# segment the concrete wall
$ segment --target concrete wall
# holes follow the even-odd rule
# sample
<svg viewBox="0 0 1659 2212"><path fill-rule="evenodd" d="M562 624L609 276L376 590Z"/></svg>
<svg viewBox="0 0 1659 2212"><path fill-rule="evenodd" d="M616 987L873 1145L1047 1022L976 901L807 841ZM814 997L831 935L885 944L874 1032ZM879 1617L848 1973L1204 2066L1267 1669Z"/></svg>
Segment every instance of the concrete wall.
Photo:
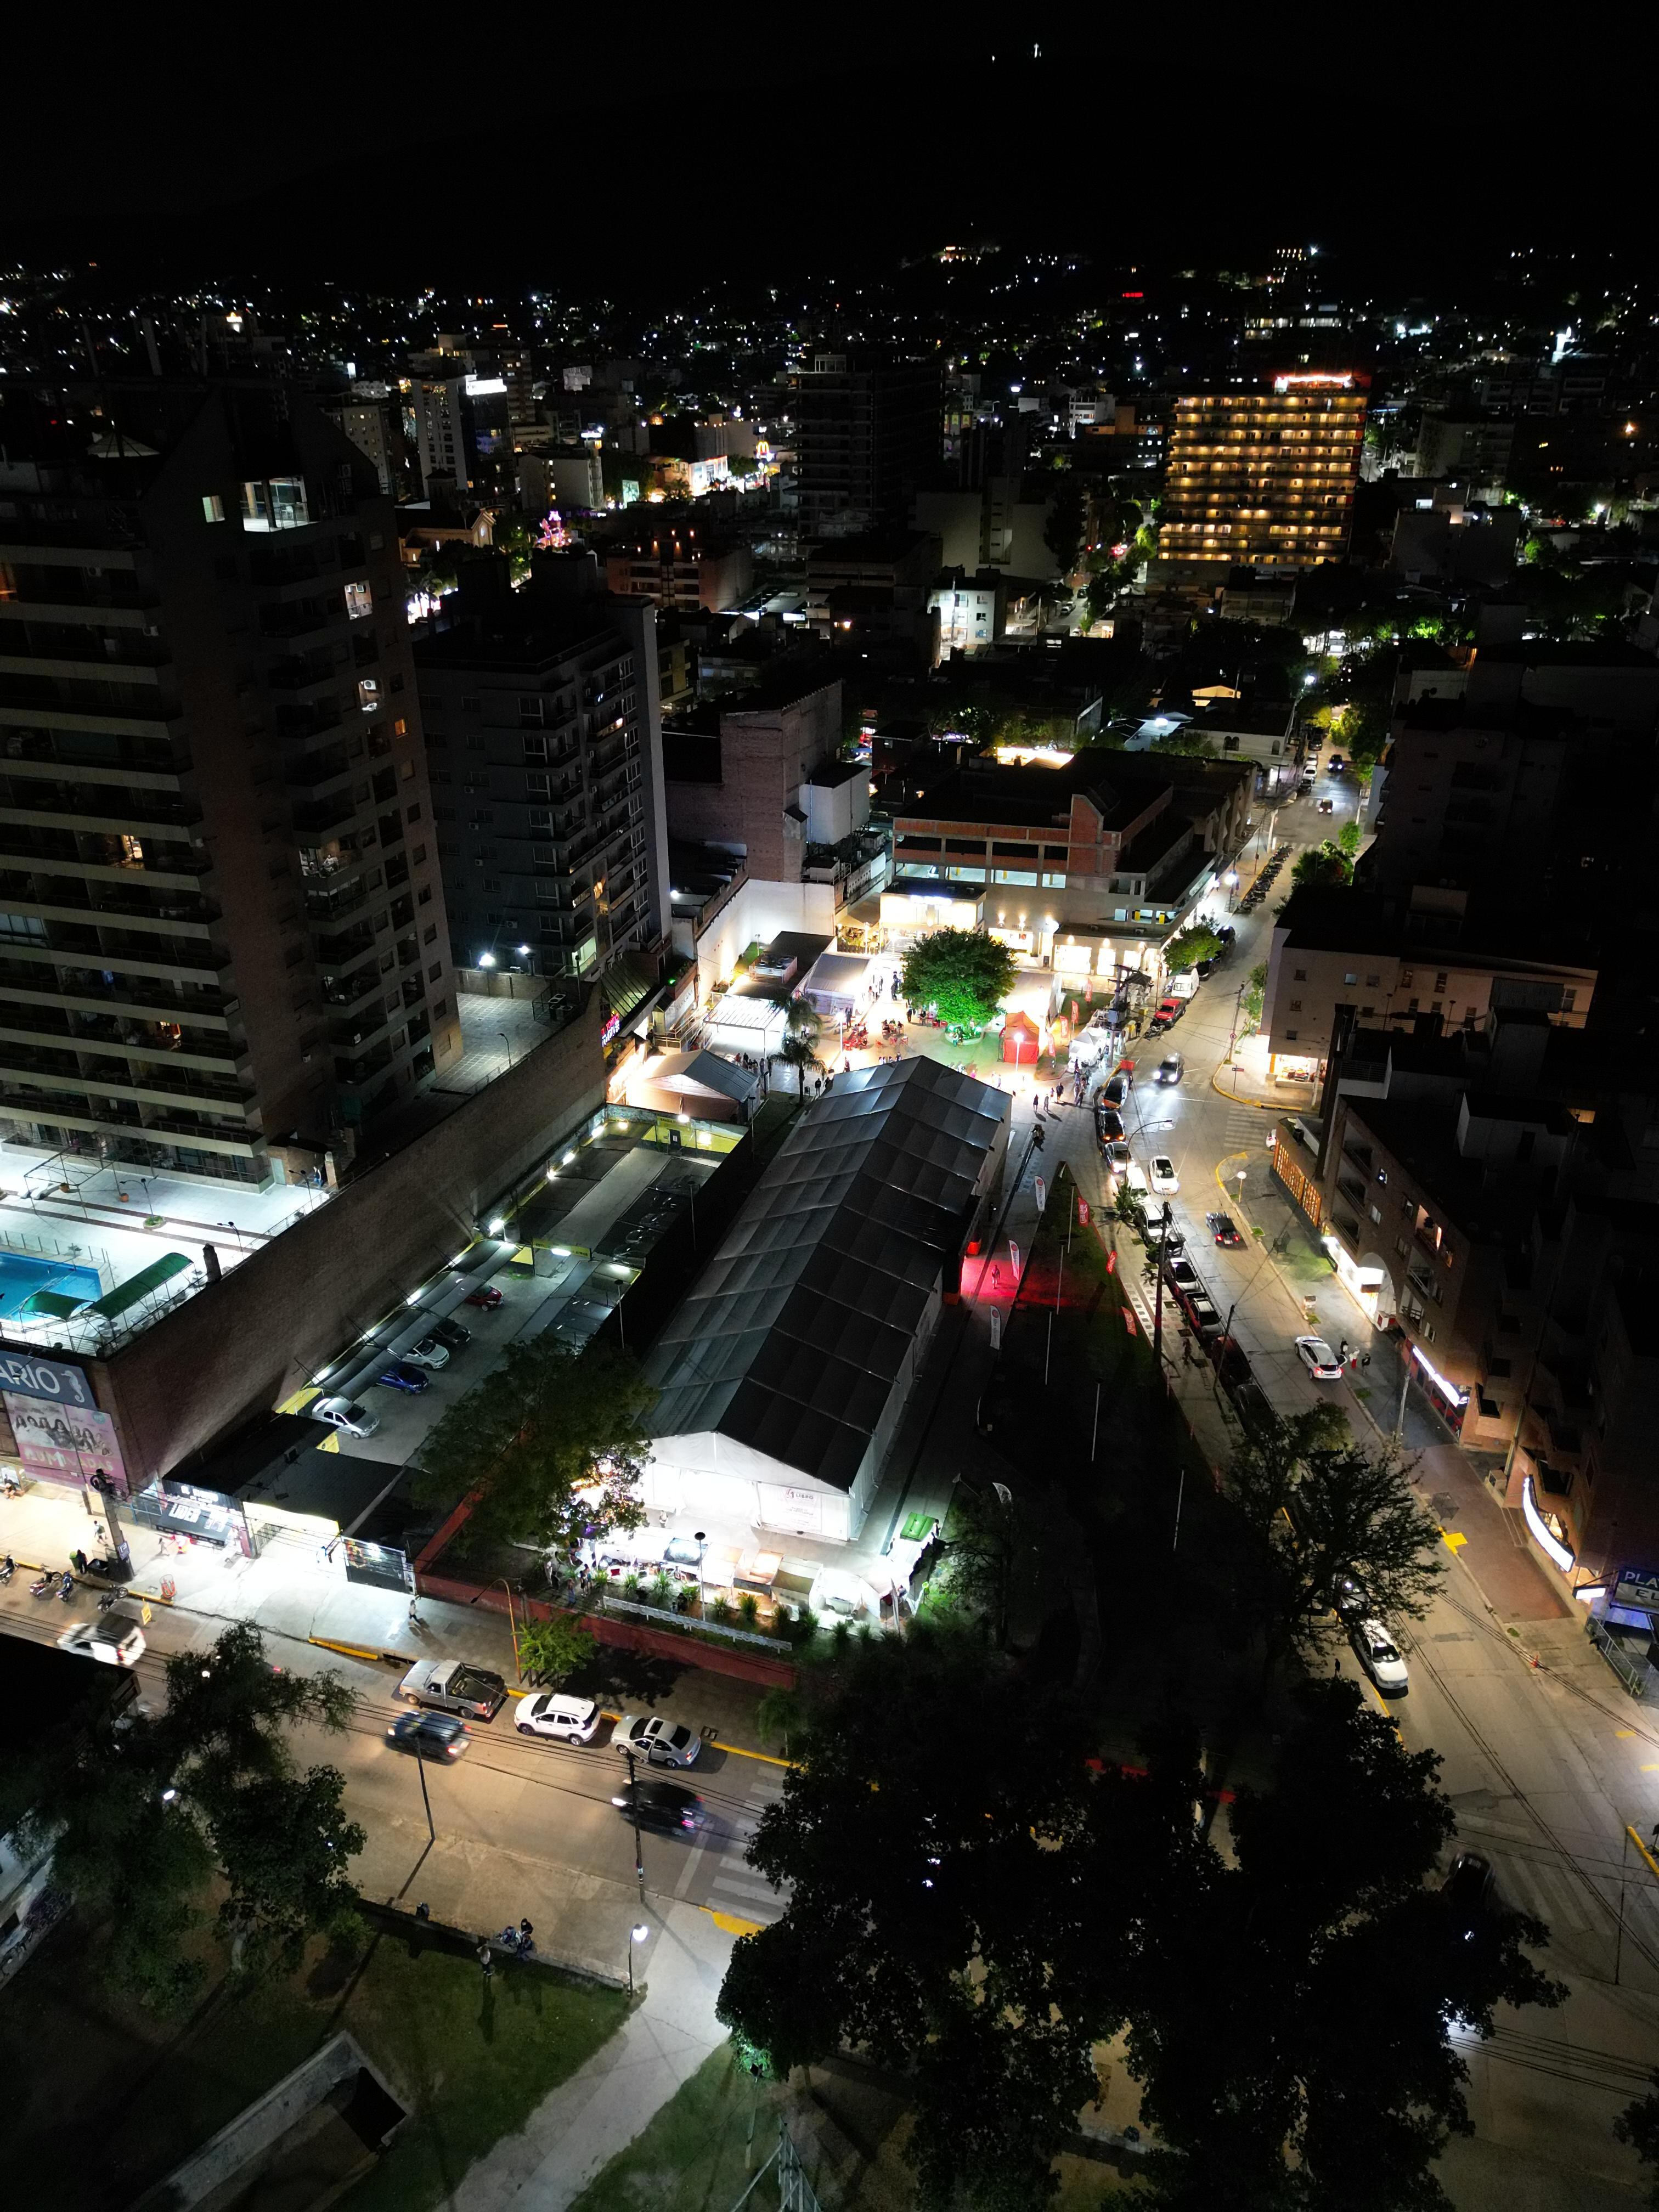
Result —
<svg viewBox="0 0 1659 2212"><path fill-rule="evenodd" d="M741 953L752 943L766 944L782 930L835 937L836 901L833 884L768 881L747 877L696 943L699 994L705 995L715 983L729 978Z"/></svg>
<svg viewBox="0 0 1659 2212"><path fill-rule="evenodd" d="M434 1127L348 1183L337 1196L105 1360L83 1361L99 1406L114 1419L130 1479L136 1484L167 1472L239 1422L279 1402L471 1239L481 1212L574 1122L604 1102L599 994L592 993L582 1013Z"/></svg>

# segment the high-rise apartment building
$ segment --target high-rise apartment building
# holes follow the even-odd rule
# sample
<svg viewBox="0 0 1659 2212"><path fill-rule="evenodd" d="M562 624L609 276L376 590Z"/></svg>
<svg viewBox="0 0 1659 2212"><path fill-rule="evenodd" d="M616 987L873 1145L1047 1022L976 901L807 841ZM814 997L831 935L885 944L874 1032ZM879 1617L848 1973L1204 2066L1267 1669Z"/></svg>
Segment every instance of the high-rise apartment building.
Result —
<svg viewBox="0 0 1659 2212"><path fill-rule="evenodd" d="M603 595L592 555L538 555L530 583L513 592L504 557L488 555L464 565L459 594L416 653L455 962L461 969L495 966L572 979L597 973L617 954L653 944L666 928L667 858L665 825L654 606Z"/></svg>
<svg viewBox="0 0 1659 2212"><path fill-rule="evenodd" d="M914 494L940 459L942 383L937 362L912 361L859 364L842 354L821 353L798 376L793 406L802 532L811 536L840 515L852 526L868 527L907 523Z"/></svg>
<svg viewBox="0 0 1659 2212"><path fill-rule="evenodd" d="M1170 410L1168 459L1159 546L1160 561L1200 569L1235 566L1299 568L1343 557L1347 544L1362 447L1369 377L1348 371L1278 374L1267 386L1241 390L1217 389L1177 394Z"/></svg>
<svg viewBox="0 0 1659 2212"><path fill-rule="evenodd" d="M409 1097L459 1046L459 1028L408 642L395 516L368 462L303 395L277 384L156 382L76 392L6 390L0 412L0 1123L21 1142L228 1184L262 1184L310 1164L331 1133Z"/></svg>

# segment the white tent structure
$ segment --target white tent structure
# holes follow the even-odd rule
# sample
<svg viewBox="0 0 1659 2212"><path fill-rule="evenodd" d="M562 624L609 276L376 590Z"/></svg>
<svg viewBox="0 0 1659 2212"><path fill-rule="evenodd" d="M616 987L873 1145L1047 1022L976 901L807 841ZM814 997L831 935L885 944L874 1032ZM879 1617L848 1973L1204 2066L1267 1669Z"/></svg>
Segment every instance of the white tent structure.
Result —
<svg viewBox="0 0 1659 2212"><path fill-rule="evenodd" d="M646 1110L686 1114L696 1121L746 1121L761 1094L760 1078L709 1050L689 1052L672 1050L651 1054L629 1077L627 1088L628 1103Z"/></svg>
<svg viewBox="0 0 1659 2212"><path fill-rule="evenodd" d="M710 1016L706 1041L718 1051L770 1058L781 1049L787 1027L787 1009L770 998L729 991L723 995Z"/></svg>
<svg viewBox="0 0 1659 2212"><path fill-rule="evenodd" d="M726 1238L647 1358L647 1375L659 1390L642 1492L648 1506L758 1528L848 1540L857 1534L945 1297L955 1292L964 1245L982 1231L1000 1191L1009 1135L1010 1096L925 1057L860 1070L809 1109L741 1210Z"/></svg>

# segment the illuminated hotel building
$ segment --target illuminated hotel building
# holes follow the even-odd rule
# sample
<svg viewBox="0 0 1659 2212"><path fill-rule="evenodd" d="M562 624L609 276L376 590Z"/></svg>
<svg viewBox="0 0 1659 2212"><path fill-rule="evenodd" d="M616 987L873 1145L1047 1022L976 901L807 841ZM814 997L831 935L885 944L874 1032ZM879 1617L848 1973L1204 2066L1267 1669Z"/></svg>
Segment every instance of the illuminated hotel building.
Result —
<svg viewBox="0 0 1659 2212"><path fill-rule="evenodd" d="M1159 555L1168 563L1300 568L1345 556L1359 468L1369 379L1359 374L1310 372L1276 375L1269 387L1178 395L1171 415Z"/></svg>

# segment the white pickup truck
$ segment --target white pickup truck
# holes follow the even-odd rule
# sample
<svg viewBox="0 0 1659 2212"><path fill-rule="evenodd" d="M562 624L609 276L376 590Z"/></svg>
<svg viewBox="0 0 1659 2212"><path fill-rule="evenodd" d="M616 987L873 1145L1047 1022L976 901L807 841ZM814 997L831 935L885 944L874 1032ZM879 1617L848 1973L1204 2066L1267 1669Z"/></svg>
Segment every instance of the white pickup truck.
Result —
<svg viewBox="0 0 1659 2212"><path fill-rule="evenodd" d="M464 1662L419 1662L407 1672L398 1686L398 1696L408 1704L488 1721L501 1709L507 1696L507 1684L500 1674Z"/></svg>

